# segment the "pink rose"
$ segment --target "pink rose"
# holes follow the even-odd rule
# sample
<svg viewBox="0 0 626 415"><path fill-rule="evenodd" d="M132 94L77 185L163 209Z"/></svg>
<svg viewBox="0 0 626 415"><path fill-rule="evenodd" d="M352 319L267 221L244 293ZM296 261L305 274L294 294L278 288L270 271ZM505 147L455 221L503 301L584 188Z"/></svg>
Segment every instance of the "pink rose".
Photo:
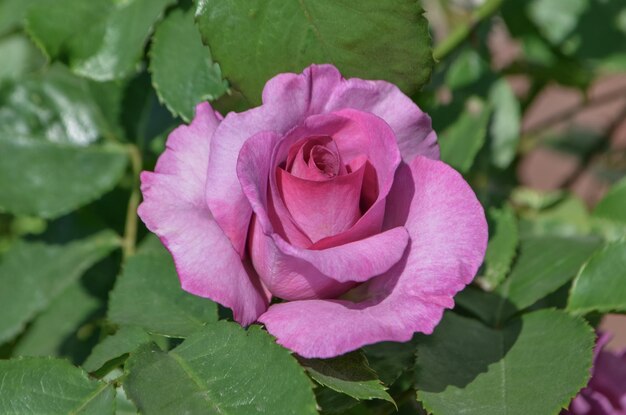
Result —
<svg viewBox="0 0 626 415"><path fill-rule="evenodd" d="M138 213L149 229L158 235L173 256L183 289L233 309L234 318L244 326L259 320L279 343L305 357L332 357L378 341L408 341L415 332L431 333L441 318L444 308L453 307L453 296L473 279L486 250L487 228L484 213L471 188L457 172L439 160L438 144L429 117L395 86L386 82L343 78L332 65L313 65L300 74L283 73L268 81L263 91L263 105L242 113L229 113L224 119L206 103L198 105L193 122L172 132L154 171L141 173L143 200ZM272 298L283 300L269 305Z"/></svg>
<svg viewBox="0 0 626 415"><path fill-rule="evenodd" d="M610 335L600 333L594 352L595 356L591 379L587 387L582 390L573 400L568 410L562 411L562 415L626 415L626 350L618 354L603 349L610 339Z"/></svg>

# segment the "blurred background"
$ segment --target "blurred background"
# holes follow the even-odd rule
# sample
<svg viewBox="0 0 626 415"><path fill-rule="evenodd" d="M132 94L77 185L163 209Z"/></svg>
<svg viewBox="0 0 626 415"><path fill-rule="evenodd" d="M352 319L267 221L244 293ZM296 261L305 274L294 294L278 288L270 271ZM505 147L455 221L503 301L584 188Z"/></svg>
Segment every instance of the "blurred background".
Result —
<svg viewBox="0 0 626 415"><path fill-rule="evenodd" d="M496 188L513 179L517 190L524 189L525 197L561 199L552 209L552 221L561 222L559 232L577 232L589 226L587 216L610 188L626 175L626 2L618 0L539 0L517 1L456 0L424 0L424 6L431 28L434 42L443 62L428 89L433 100L427 103L438 110L451 111L461 101L487 97L494 83L504 80L517 102L502 110L510 129L508 145L517 147L517 158L507 157L492 164L508 167L508 160L514 178L499 178L508 169L492 170L494 177L488 178ZM608 347L619 351L626 346L626 315L610 315L605 317L600 327L614 336ZM468 36L466 42L451 51L443 41L456 33ZM439 124L438 132L446 128L445 121L433 114L435 125ZM492 100L492 105L507 107L507 100ZM471 29L473 33L467 35L463 28ZM446 67L446 61L455 62Z"/></svg>

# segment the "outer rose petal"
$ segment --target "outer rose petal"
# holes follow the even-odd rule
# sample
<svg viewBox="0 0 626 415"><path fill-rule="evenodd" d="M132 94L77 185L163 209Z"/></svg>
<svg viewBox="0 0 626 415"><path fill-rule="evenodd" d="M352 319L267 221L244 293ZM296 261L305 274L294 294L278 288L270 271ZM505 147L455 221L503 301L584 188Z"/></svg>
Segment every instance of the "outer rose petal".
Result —
<svg viewBox="0 0 626 415"><path fill-rule="evenodd" d="M386 228L405 222L411 241L403 259L386 273L368 282L366 288L369 298L361 302L341 300L305 300L272 305L259 319L277 339L278 343L305 357L325 358L339 355L368 344L386 340L407 342L415 332L431 333L440 320L444 309L454 306L453 296L472 280L483 259L487 242L487 226L483 210L471 189L459 174L444 163L418 156L410 165L403 164L399 167L394 185L388 197L386 220Z"/></svg>
<svg viewBox="0 0 626 415"><path fill-rule="evenodd" d="M197 105L196 115L191 125L179 127L169 135L166 150L159 159L154 172L143 172L141 176L141 186L144 199L137 212L148 228L157 235L172 254L183 289L193 294L211 299L233 310L234 318L244 325L252 323L267 307L267 299L260 288L257 275L250 276L230 242L213 219L204 199L205 180L209 157L210 138L221 121L208 103Z"/></svg>
<svg viewBox="0 0 626 415"><path fill-rule="evenodd" d="M321 114L346 108L350 108L372 113L386 121L392 128L397 138L403 159L408 162L418 154L434 159L440 158L436 135L432 129L430 117L419 109L411 100L394 85L385 81L373 81L354 78L345 80L333 65L325 64L322 65L312 65L305 69L302 74L285 73L276 76L267 83L263 92L263 104L274 104L285 113L292 115L299 113L305 115Z"/></svg>
<svg viewBox="0 0 626 415"><path fill-rule="evenodd" d="M334 91L332 96L324 110L330 112L345 108L351 108L372 113L385 120L394 131L403 160L409 162L419 155L434 159L439 159L439 148L436 134L433 129L430 117L425 113L409 98L394 85L385 81L375 81L352 78L343 81L338 89Z"/></svg>
<svg viewBox="0 0 626 415"><path fill-rule="evenodd" d="M402 257L409 237L403 227L399 226L368 238L339 246L321 250L309 250L295 247L275 233L266 210L267 202L268 177L271 166L267 161L280 139L278 135L271 133L259 133L247 141L241 151L237 168L237 173L243 190L256 215L251 251L253 262L263 281L273 294L285 299L290 299L336 295L346 288L344 283L352 281L365 281L390 269Z"/></svg>
<svg viewBox="0 0 626 415"><path fill-rule="evenodd" d="M301 74L289 73L282 73L269 80L265 85L262 95L263 105L272 106L274 110L289 118L293 125L300 120L310 115L326 113L329 100L335 92L345 81L337 68L329 64L318 65L314 64L306 68Z"/></svg>

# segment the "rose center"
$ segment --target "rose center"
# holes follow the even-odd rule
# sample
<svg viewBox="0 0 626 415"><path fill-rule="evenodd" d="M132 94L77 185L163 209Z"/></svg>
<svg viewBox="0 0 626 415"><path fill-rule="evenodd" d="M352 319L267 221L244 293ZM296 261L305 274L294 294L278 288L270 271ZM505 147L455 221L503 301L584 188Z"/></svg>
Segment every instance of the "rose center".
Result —
<svg viewBox="0 0 626 415"><path fill-rule="evenodd" d="M329 149L321 145L316 145L311 148L309 159L309 165L313 164L321 173L330 178L337 176L339 174L340 166L340 162L338 156Z"/></svg>

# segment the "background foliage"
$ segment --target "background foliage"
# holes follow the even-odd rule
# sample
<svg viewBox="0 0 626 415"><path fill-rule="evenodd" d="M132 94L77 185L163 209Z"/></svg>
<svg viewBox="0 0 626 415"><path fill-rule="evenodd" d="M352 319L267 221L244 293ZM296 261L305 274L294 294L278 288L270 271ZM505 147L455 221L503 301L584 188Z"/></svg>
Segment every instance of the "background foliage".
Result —
<svg viewBox="0 0 626 415"><path fill-rule="evenodd" d="M626 5L622 0L410 0L197 0L0 0L0 308L0 414L132 413L325 414L371 415L396 413L471 414L556 414L588 382L595 331L604 313L626 313L626 146L618 141L626 112L626 87L616 74L626 73ZM432 336L416 335L410 343L379 343L331 360L301 359L282 348L258 325L245 330L230 321L229 311L181 291L170 256L137 220L138 172L153 168L169 130L192 119L195 104L206 99L222 112L243 110L259 103L263 83L277 72L299 71L313 62L336 64L345 76L390 80L430 113L440 138L442 158L466 176L489 214L490 242L485 262L475 283L457 297L457 308L448 312ZM556 88L583 97L573 105L558 109L537 121L545 95ZM623 102L611 120L601 127L575 122L579 111ZM566 174L536 162L548 153L548 165L566 160ZM608 78L610 87L602 94L594 92L595 85Z"/></svg>

